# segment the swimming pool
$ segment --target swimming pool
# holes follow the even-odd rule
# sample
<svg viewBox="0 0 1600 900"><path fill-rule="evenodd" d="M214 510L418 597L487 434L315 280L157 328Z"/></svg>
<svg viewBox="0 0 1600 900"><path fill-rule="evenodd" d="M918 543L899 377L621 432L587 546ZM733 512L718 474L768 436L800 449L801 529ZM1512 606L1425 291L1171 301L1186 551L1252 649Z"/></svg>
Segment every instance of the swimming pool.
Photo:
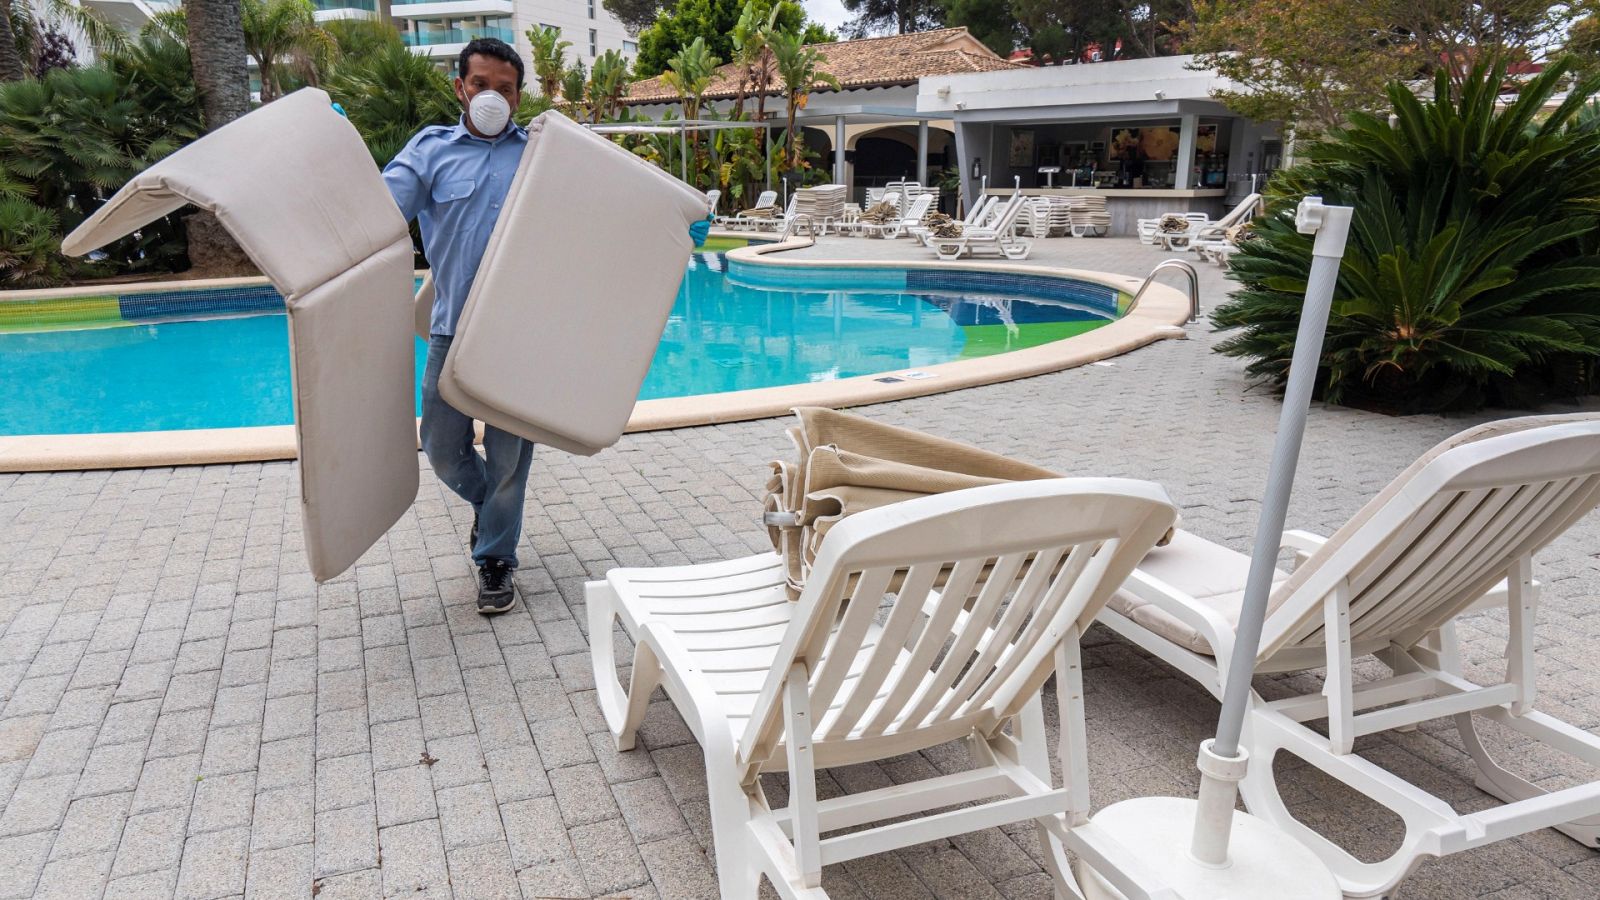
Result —
<svg viewBox="0 0 1600 900"><path fill-rule="evenodd" d="M887 373L888 378L916 377L905 370L1021 349L1084 333L1113 320L1127 296L1092 282L1041 276L920 269L799 267L738 264L719 252L694 255L640 399L691 396ZM108 433L291 424L293 420L286 316L279 297L270 287L256 286L0 303L0 364L7 386L0 394L0 435ZM426 351L417 341L418 373Z"/></svg>

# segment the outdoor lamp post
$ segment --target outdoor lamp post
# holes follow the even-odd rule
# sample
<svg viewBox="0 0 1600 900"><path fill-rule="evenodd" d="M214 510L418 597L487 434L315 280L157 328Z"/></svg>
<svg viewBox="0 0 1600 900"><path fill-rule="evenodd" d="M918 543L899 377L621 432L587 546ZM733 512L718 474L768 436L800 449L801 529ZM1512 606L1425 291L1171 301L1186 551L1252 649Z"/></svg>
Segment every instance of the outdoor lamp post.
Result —
<svg viewBox="0 0 1600 900"><path fill-rule="evenodd" d="M1202 779L1197 799L1153 797L1114 803L1091 818L1089 828L1139 857L1144 878L1137 884L1125 874L1079 866L1086 897L1103 900L1126 896L1119 887L1193 900L1340 900L1342 893L1334 876L1312 851L1263 820L1236 810L1237 786L1251 764L1270 766L1271 760L1253 760L1239 747L1272 579L1339 268L1354 209L1323 204L1320 197L1306 197L1295 211L1299 232L1314 235L1313 257L1231 659L1228 668L1216 738L1202 743L1197 762Z"/></svg>

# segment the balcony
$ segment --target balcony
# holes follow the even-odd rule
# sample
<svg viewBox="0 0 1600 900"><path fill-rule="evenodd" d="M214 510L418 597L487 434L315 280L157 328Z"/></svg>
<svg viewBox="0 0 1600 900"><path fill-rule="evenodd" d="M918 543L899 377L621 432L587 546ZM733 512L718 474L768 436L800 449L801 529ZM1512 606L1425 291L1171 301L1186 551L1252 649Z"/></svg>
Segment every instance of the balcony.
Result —
<svg viewBox="0 0 1600 900"><path fill-rule="evenodd" d="M513 29L502 27L471 27L467 28L440 29L413 33L409 32L401 34L405 45L415 48L430 48L446 45L462 45L479 37L496 38L511 44L515 37Z"/></svg>
<svg viewBox="0 0 1600 900"><path fill-rule="evenodd" d="M114 25L130 33L135 33L158 12L171 8L172 4L165 3L157 0L82 0L81 6L96 13Z"/></svg>
<svg viewBox="0 0 1600 900"><path fill-rule="evenodd" d="M320 22L344 19L374 19L378 17L378 9L377 0L313 0L316 20Z"/></svg>
<svg viewBox="0 0 1600 900"><path fill-rule="evenodd" d="M468 16L512 16L514 9L513 0L391 0L391 13L395 18L408 19L450 18Z"/></svg>

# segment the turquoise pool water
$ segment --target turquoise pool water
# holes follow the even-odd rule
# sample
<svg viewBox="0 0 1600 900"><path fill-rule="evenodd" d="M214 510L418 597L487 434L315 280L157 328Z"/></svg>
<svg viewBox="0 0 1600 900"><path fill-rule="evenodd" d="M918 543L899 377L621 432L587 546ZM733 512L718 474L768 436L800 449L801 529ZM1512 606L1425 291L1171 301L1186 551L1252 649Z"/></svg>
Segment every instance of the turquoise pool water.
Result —
<svg viewBox="0 0 1600 900"><path fill-rule="evenodd" d="M764 270L759 278L741 279L721 254L701 254L692 261L640 399L695 395L907 370L1068 337L1107 322L1117 309L1117 294L1088 283L1010 284L962 281L957 273L937 273L940 282L901 270ZM96 298L95 326L34 331L0 322L0 366L6 387L0 394L0 435L51 434L168 430L290 424L293 420L286 316L262 311L259 296L241 306L258 312L184 321L174 305L193 305L187 300L155 302L140 294L120 298ZM206 308L214 314L234 302L223 298ZM419 377L426 348L417 340Z"/></svg>

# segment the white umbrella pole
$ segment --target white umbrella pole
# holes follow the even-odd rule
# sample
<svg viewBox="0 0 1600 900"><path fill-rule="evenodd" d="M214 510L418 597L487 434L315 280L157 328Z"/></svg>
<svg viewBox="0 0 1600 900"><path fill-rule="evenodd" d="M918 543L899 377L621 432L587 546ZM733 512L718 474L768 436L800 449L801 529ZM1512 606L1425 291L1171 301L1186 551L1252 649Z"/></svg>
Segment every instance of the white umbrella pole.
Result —
<svg viewBox="0 0 1600 900"><path fill-rule="evenodd" d="M1320 360L1332 297L1351 222L1353 208L1323 205L1320 197L1306 197L1295 212L1298 231L1316 235L1311 268L1259 521L1215 739L1202 745L1200 759L1202 779L1191 847L1192 856L1204 865L1226 865L1238 782L1249 762L1241 753L1239 746L1274 571L1304 433L1310 400Z"/></svg>

